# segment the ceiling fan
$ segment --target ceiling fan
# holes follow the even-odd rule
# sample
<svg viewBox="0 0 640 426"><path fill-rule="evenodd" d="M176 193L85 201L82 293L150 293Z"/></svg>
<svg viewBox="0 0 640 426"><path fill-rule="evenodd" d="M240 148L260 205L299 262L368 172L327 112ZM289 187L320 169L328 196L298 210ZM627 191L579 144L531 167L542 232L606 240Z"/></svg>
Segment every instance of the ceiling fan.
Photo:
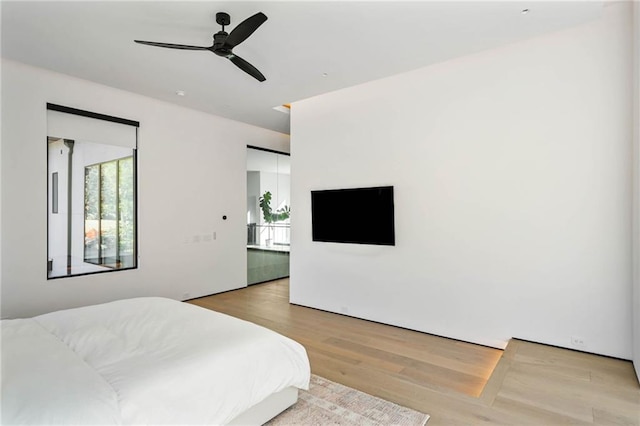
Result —
<svg viewBox="0 0 640 426"><path fill-rule="evenodd" d="M216 22L222 26L222 30L213 35L214 42L212 46L207 47L165 43L138 40L134 40L136 43L159 47L187 50L208 50L219 56L227 58L242 70L256 79L261 82L266 80L263 74L250 63L233 53L233 48L245 40L267 20L267 16L260 12L248 18L240 23L229 33L224 31L224 27L230 24L230 15L221 11L216 14Z"/></svg>

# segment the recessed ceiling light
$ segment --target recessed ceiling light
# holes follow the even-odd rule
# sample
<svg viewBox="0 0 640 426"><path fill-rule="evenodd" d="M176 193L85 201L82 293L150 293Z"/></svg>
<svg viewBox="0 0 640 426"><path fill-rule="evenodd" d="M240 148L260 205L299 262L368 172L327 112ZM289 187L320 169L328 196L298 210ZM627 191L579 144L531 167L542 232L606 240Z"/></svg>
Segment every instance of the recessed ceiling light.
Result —
<svg viewBox="0 0 640 426"><path fill-rule="evenodd" d="M529 13L530 9L522 9L521 14L525 15L525 14Z"/></svg>
<svg viewBox="0 0 640 426"><path fill-rule="evenodd" d="M177 96L185 96L185 92L182 90L178 90L175 92Z"/></svg>

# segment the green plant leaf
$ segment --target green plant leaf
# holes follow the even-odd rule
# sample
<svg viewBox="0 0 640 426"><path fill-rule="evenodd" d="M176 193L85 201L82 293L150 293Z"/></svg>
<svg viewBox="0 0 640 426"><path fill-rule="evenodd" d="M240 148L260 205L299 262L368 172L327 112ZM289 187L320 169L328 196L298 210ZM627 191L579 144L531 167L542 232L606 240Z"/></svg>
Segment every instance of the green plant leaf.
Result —
<svg viewBox="0 0 640 426"><path fill-rule="evenodd" d="M262 211L265 222L270 224L274 222L282 221L288 219L290 216L290 210L289 206L285 206L274 213L271 207L270 203L272 199L272 194L267 190L259 200L259 205Z"/></svg>

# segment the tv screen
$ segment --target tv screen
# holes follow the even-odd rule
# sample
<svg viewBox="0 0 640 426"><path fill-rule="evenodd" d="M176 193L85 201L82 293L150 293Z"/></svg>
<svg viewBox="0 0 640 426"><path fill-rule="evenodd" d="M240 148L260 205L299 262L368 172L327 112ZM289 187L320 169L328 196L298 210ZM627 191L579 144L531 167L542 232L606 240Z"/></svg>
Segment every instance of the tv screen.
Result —
<svg viewBox="0 0 640 426"><path fill-rule="evenodd" d="M394 208L393 186L311 191L312 209L312 241L384 245L395 245Z"/></svg>

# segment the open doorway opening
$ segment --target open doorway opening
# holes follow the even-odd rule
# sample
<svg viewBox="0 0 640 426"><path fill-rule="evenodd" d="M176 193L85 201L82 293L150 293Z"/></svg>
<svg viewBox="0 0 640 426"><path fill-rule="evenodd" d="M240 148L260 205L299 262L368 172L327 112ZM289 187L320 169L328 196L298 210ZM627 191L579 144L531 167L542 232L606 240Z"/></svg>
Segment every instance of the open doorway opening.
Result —
<svg viewBox="0 0 640 426"><path fill-rule="evenodd" d="M290 154L248 146L247 151L247 280L249 285L283 278L289 276L290 233Z"/></svg>

